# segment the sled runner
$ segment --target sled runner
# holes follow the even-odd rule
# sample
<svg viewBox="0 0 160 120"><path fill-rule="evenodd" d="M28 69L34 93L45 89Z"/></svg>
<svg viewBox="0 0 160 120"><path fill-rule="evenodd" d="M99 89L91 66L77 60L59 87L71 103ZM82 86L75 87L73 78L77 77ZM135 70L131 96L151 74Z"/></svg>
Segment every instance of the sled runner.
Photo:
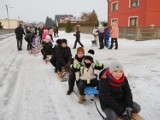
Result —
<svg viewBox="0 0 160 120"><path fill-rule="evenodd" d="M134 112L131 120L144 120L144 118L142 118L139 114L135 113ZM119 116L117 120L124 120L120 117Z"/></svg>

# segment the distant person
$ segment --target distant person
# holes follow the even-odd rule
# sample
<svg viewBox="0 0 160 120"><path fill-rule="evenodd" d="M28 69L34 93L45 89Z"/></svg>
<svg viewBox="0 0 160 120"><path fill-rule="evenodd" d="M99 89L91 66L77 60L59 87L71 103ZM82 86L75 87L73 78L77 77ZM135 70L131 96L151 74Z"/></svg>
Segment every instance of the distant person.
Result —
<svg viewBox="0 0 160 120"><path fill-rule="evenodd" d="M103 43L104 37L104 28L101 24L98 28L99 36L99 44L100 48L98 49L103 49L104 47L104 41Z"/></svg>
<svg viewBox="0 0 160 120"><path fill-rule="evenodd" d="M19 25L15 30L16 37L17 41L17 47L18 51L22 50L22 46L23 34L25 35L23 28L21 24L19 24Z"/></svg>
<svg viewBox="0 0 160 120"><path fill-rule="evenodd" d="M99 38L97 37L99 36L98 33L99 35L98 30L98 26L96 24L95 27L93 30L94 42L95 40L96 44L95 42L96 46Z"/></svg>
<svg viewBox="0 0 160 120"><path fill-rule="evenodd" d="M109 45L110 32L108 27L106 23L104 26L105 27L104 30L104 44L108 49Z"/></svg>
<svg viewBox="0 0 160 120"><path fill-rule="evenodd" d="M111 49L113 48L113 44L115 43L115 49L118 49L118 43L117 38L119 38L119 28L117 23L113 23L112 28L110 32L111 40L111 46L108 48Z"/></svg>
<svg viewBox="0 0 160 120"><path fill-rule="evenodd" d="M25 40L26 40L28 44L27 45L27 50L31 50L33 47L32 43L34 38L35 38L35 34L36 33L32 32L30 33L25 36Z"/></svg>
<svg viewBox="0 0 160 120"><path fill-rule="evenodd" d="M82 43L80 41L80 33L79 28L76 28L76 33L74 35L76 38L73 49L77 49L76 48L78 42L81 46L82 47L84 47Z"/></svg>
<svg viewBox="0 0 160 120"><path fill-rule="evenodd" d="M44 41L43 49L41 49L41 52L43 56L43 58L46 62L47 55L52 55L53 51L52 52L52 47L53 45L51 41L51 37L48 35L47 35Z"/></svg>
<svg viewBox="0 0 160 120"><path fill-rule="evenodd" d="M50 26L49 30L50 31L48 31L52 41L53 43L53 32L54 32L52 28Z"/></svg>

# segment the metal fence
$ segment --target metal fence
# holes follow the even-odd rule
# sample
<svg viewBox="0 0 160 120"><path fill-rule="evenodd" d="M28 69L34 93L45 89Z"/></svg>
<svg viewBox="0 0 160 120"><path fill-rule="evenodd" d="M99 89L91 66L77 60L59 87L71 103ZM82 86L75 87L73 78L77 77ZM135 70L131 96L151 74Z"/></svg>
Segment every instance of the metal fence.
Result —
<svg viewBox="0 0 160 120"><path fill-rule="evenodd" d="M0 35L8 34L13 33L14 33L15 29L0 29Z"/></svg>

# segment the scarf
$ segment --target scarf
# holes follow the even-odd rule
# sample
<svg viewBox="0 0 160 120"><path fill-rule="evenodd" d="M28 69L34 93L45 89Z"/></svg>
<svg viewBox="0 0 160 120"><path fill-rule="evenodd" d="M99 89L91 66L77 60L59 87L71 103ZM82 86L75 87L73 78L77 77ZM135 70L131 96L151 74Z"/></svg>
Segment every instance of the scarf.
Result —
<svg viewBox="0 0 160 120"><path fill-rule="evenodd" d="M118 80L112 76L109 70L109 68L106 69L107 78L109 85L113 86L114 87L121 87L121 86L124 82L124 80L125 76L124 78L124 72L122 76L119 80Z"/></svg>

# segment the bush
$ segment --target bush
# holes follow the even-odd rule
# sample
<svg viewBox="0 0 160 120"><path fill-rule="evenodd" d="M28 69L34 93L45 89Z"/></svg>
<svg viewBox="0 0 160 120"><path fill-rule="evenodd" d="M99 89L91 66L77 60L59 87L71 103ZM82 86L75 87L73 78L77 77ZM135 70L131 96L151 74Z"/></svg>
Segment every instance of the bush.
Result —
<svg viewBox="0 0 160 120"><path fill-rule="evenodd" d="M73 31L73 27L71 23L71 21L67 21L66 28L66 32L69 33Z"/></svg>
<svg viewBox="0 0 160 120"><path fill-rule="evenodd" d="M0 23L0 29L3 29L3 26L1 22Z"/></svg>

